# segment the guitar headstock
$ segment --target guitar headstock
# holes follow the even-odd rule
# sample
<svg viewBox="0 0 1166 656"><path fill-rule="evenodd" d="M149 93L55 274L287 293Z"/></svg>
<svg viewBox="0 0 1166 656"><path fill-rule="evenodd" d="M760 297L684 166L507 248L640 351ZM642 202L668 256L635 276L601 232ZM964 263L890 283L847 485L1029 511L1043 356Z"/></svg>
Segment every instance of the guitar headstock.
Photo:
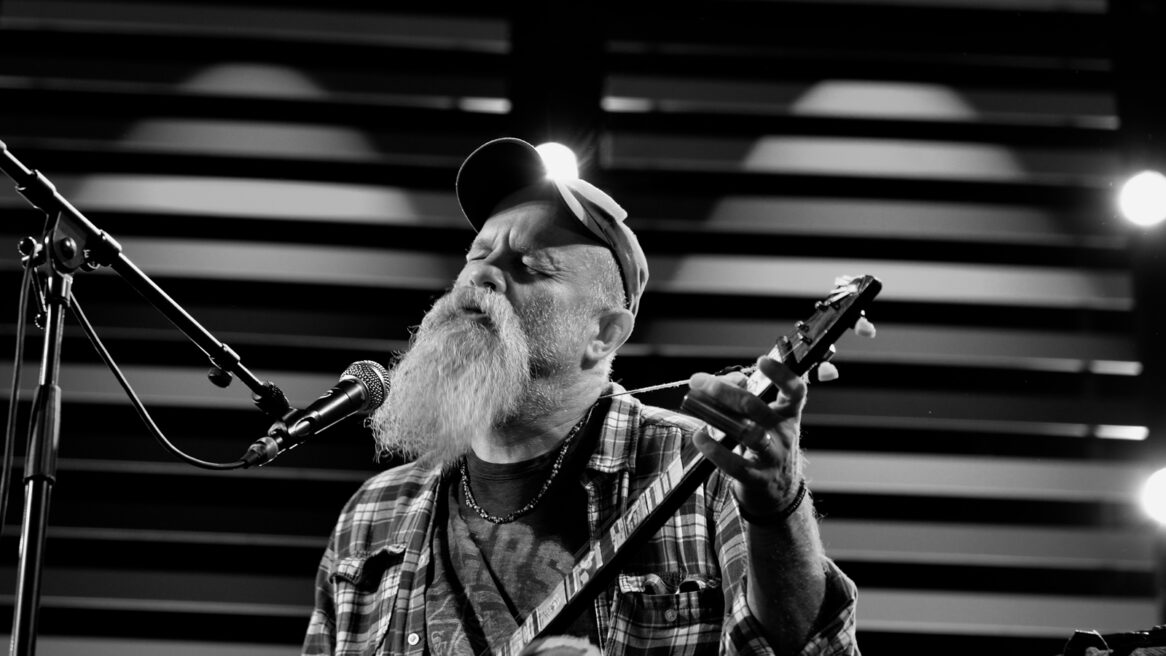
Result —
<svg viewBox="0 0 1166 656"><path fill-rule="evenodd" d="M834 343L848 330L865 321L864 314L865 310L881 290L883 284L876 277L866 275L855 277L845 276L835 279L835 286L827 296L815 303L813 314L806 319L796 323L794 329L777 340L767 357L781 361L799 375L804 375L814 367L830 359L834 352ZM758 396L763 396L772 389L771 381L758 371L754 371L749 378L747 389Z"/></svg>

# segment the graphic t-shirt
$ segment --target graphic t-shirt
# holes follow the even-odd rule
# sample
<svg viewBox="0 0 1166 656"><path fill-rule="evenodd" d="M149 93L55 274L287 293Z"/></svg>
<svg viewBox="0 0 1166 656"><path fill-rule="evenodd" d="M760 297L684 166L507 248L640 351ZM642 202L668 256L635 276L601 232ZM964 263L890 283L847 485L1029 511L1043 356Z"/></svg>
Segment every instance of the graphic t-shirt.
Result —
<svg viewBox="0 0 1166 656"><path fill-rule="evenodd" d="M482 518L465 500L460 477L452 476L442 506L446 514L434 536L434 560L431 585L427 593L428 639L434 654L476 654L506 641L531 611L549 595L575 563L575 554L587 544L586 492L578 480L599 432L585 427L573 439L560 472L549 490L531 512L509 523L495 524ZM504 464L488 463L469 453L466 463L472 492L479 506L492 516L505 516L535 498L549 476L558 453L558 448L528 461ZM568 633L596 640L593 617L589 609L573 621Z"/></svg>

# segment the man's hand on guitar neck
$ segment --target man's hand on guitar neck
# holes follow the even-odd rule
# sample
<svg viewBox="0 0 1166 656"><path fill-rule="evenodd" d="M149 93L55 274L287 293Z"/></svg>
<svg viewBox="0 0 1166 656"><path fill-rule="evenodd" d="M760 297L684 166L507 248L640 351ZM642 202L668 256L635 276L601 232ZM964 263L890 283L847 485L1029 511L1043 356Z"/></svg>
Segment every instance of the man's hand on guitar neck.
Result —
<svg viewBox="0 0 1166 656"><path fill-rule="evenodd" d="M806 502L799 441L801 414L806 401L807 385L793 370L776 360L761 357L757 366L778 390L777 399L769 405L745 389L746 376L738 371L722 376L695 374L690 381L690 388L708 394L724 412L750 421L753 428L735 436L740 446L732 450L709 436L707 428L694 435L694 443L704 456L733 481L733 489L748 530L749 562L747 597L749 607L777 654L797 654L811 635L825 596L825 559L811 503Z"/></svg>
<svg viewBox="0 0 1166 656"><path fill-rule="evenodd" d="M702 431L695 436L694 442L704 456L735 481L734 490L741 508L747 516L766 517L786 509L796 498L802 474L799 440L801 414L806 400L806 383L785 365L770 358L761 358L758 362L759 370L772 380L779 393L776 401L769 405L743 388L748 378L739 371L720 376L697 373L690 380L690 388L710 394L721 409L752 421L754 428L734 436L741 446L731 451Z"/></svg>

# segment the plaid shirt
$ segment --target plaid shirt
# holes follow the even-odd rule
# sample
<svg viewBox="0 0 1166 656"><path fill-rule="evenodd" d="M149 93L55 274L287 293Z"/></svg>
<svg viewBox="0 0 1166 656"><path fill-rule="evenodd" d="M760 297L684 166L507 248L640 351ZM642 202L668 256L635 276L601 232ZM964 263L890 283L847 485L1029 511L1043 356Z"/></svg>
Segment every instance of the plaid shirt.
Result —
<svg viewBox="0 0 1166 656"><path fill-rule="evenodd" d="M747 561L745 522L739 516L727 479L716 472L630 561L613 584L594 603L596 624L605 654L773 654L745 601ZM303 654L399 654L417 656L427 653L425 605L426 574L431 558L432 519L442 486L442 471L406 465L375 475L364 484L343 509L317 573L315 605L303 648ZM645 405L630 396L615 396L605 418L599 442L581 478L588 495L587 514L592 536L612 513L620 512L679 455L681 446L702 424L691 417ZM833 563L828 561L826 607L815 633L800 653L804 656L858 655L854 614L856 587Z"/></svg>

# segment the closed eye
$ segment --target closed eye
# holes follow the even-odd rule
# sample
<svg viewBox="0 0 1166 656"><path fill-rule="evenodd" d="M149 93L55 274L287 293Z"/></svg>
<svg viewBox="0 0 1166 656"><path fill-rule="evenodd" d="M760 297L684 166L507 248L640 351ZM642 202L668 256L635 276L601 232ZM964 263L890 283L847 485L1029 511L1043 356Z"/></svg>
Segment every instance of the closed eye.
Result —
<svg viewBox="0 0 1166 656"><path fill-rule="evenodd" d="M551 262L541 258L523 258L522 263L522 267L525 272L530 275L545 278L553 277L559 274L560 269Z"/></svg>

